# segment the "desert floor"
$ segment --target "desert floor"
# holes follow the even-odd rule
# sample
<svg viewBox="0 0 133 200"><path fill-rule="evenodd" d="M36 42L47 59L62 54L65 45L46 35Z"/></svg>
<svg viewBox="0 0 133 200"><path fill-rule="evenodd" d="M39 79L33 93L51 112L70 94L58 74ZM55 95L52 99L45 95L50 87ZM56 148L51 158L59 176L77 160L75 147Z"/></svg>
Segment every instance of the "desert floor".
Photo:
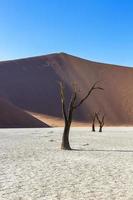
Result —
<svg viewBox="0 0 133 200"><path fill-rule="evenodd" d="M72 147L76 150L72 151L66 151L60 150L60 145L62 132L63 128L31 129L0 129L0 200L133 200L133 128L119 127L115 128L104 128L103 133L97 132L93 133L87 128L72 128L70 141Z"/></svg>

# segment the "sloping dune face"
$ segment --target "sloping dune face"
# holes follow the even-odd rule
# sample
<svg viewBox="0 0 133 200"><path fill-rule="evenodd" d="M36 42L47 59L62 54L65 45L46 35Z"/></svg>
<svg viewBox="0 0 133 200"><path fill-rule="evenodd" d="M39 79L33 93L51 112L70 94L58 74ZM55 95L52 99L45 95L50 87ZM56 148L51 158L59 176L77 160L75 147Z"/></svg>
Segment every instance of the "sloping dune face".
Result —
<svg viewBox="0 0 133 200"><path fill-rule="evenodd" d="M2 99L0 99L0 128L23 128L40 127L49 127L48 125L42 122L25 112L21 109L13 105L13 104L6 100Z"/></svg>
<svg viewBox="0 0 133 200"><path fill-rule="evenodd" d="M73 91L73 85L74 81L77 85L77 88L81 90L78 94L79 101L86 93L91 86L95 81L101 81L97 84L105 89L102 91L94 91L85 103L75 112L74 119L75 120L86 122L90 122L94 112L99 112L105 115L105 123L108 125L133 125L133 91L132 87L133 83L133 69L131 68L117 66L93 62L78 58L67 54L62 53L60 54L52 54L50 55L37 57L5 62L0 62L0 96L10 100L14 105L30 112L38 113L55 117L62 117L61 110L61 106L59 88L59 81L63 81L66 89L66 105Z"/></svg>

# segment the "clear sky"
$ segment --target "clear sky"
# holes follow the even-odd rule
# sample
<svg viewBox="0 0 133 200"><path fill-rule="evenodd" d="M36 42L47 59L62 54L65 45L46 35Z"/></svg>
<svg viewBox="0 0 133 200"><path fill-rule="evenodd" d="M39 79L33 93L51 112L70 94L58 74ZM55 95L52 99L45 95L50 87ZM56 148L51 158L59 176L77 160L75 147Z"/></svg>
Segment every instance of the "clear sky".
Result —
<svg viewBox="0 0 133 200"><path fill-rule="evenodd" d="M0 60L4 60L18 58L40 55L56 52L64 52L82 57L91 60L124 65L133 66L133 0L0 0Z"/></svg>

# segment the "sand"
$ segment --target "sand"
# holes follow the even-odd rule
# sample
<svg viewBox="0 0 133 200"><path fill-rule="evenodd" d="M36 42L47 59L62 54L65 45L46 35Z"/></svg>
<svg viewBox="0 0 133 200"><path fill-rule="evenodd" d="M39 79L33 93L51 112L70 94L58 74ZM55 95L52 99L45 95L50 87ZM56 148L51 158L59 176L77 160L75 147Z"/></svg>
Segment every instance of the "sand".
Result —
<svg viewBox="0 0 133 200"><path fill-rule="evenodd" d="M66 54L62 53L58 54L54 54L36 57L3 62L0 62L0 96L10 101L14 105L29 112L37 113L37 116L41 115L50 116L56 118L62 118L59 88L59 81L63 81L65 86L66 101L68 102L73 90L72 84L76 81L77 87L82 91L77 95L80 100L88 91L88 90L95 81L101 81L98 85L103 87L104 91L93 92L93 95L74 113L74 121L87 122L91 122L93 113L99 111L103 114L105 114L105 121L106 125L116 126L122 125L129 126L133 126L133 91L132 87L133 83L133 68L118 66L94 62ZM61 126L60 120L58 120L57 126Z"/></svg>
<svg viewBox="0 0 133 200"><path fill-rule="evenodd" d="M24 110L16 106L9 101L5 99L1 98L0 99L0 128L28 128L45 127L51 127L44 122L43 122L30 114L30 113L25 112Z"/></svg>
<svg viewBox="0 0 133 200"><path fill-rule="evenodd" d="M35 118L42 122L47 124L51 127L64 127L64 120L63 118L53 117L55 116L50 116L38 113L28 112L26 110L26 112ZM91 124L89 122L75 121L73 119L71 126L74 127L87 127Z"/></svg>
<svg viewBox="0 0 133 200"><path fill-rule="evenodd" d="M3 200L132 200L133 198L133 128L128 127L129 128L104 128L104 133L93 133L86 128L71 128L71 146L78 150L72 151L64 151L60 150L60 144L62 132L62 128L29 129L0 129L0 199Z"/></svg>

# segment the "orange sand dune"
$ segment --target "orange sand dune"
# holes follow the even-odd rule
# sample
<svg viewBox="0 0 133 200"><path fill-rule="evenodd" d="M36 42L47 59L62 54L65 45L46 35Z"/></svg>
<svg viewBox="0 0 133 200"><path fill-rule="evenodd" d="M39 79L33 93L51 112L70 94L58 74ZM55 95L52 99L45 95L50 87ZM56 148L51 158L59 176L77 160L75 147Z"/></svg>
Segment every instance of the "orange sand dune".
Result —
<svg viewBox="0 0 133 200"><path fill-rule="evenodd" d="M29 114L25 112L21 109L15 106L9 102L3 99L0 99L0 128L23 128L40 127L49 127L48 125L37 119Z"/></svg>
<svg viewBox="0 0 133 200"><path fill-rule="evenodd" d="M36 113L28 112L28 113L37 119L43 122L48 124L49 126L54 127L59 127L57 126L63 127L64 125L64 120L61 118L56 117L52 116L44 115L45 114ZM90 124L86 122L78 121L74 121L73 119L72 126L75 127L86 127L90 126Z"/></svg>
<svg viewBox="0 0 133 200"><path fill-rule="evenodd" d="M73 90L72 85L73 82L77 82L77 87L82 91L78 94L79 99L85 94L90 87L95 81L100 80L99 85L103 87L105 91L95 91L85 103L75 112L74 119L75 121L86 122L91 122L93 112L98 111L105 114L105 119L106 125L133 125L133 69L131 68L99 63L93 62L69 55L67 54L62 53L58 54L54 54L43 56L23 59L11 61L0 62L0 96L10 100L13 104L20 108L29 112L35 113L39 113L41 115L51 116L54 119L62 117L61 110L61 105L59 93L59 86L58 82L63 81L65 85L66 89L67 103ZM61 122L59 121L56 125L60 126Z"/></svg>

